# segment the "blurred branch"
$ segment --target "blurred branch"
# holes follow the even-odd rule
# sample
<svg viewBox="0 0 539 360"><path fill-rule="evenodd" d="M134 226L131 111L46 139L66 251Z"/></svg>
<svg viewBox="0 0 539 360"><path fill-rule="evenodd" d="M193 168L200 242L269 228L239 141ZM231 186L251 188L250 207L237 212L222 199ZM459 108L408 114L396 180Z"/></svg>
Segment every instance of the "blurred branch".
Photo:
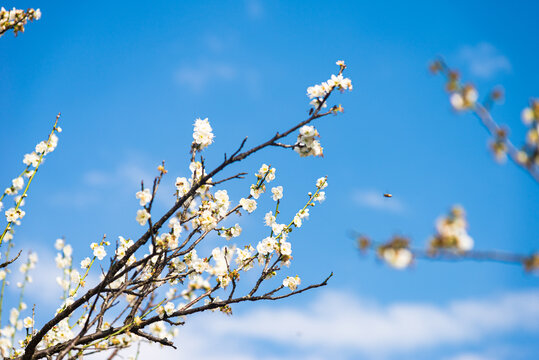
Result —
<svg viewBox="0 0 539 360"><path fill-rule="evenodd" d="M498 124L493 118L490 112L493 105L503 97L502 91L498 89L492 91L482 104L477 101L478 95L477 91L473 85L461 83L459 74L457 71L450 69L443 59L437 59L430 66L430 70L434 73L441 73L446 79L446 89L450 94L451 105L458 111L471 111L481 122L481 123L494 139L490 146L495 155L498 160L503 160L506 155L517 165L528 173L535 181L539 182L539 139L538 135L539 127L539 103L532 101L531 107L526 109L530 117L531 128L528 134L528 143L521 150L513 144L508 137L508 131Z"/></svg>
<svg viewBox="0 0 539 360"><path fill-rule="evenodd" d="M529 272L539 269L539 253L524 254L495 250L473 250L463 251L456 249L433 249L435 248L422 249L410 247L408 239L396 236L386 242L381 242L373 241L364 235L353 233L354 239L359 250L363 253L374 252L383 260L393 266L399 268L403 268L407 267L412 263L413 259L419 259L439 261L477 261L498 262L523 266L526 271ZM404 266L396 266L385 254L390 249L395 252L404 251L409 251L412 255L409 262Z"/></svg>

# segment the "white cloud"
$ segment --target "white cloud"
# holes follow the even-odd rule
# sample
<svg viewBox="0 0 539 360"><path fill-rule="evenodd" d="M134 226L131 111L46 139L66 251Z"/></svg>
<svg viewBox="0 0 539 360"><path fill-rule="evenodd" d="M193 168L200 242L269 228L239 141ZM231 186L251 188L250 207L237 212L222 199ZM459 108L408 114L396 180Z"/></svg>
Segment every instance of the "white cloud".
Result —
<svg viewBox="0 0 539 360"><path fill-rule="evenodd" d="M515 293L492 299L457 301L444 306L416 303L397 303L387 306L382 306L362 300L350 294L335 292L326 292L305 308L299 309L290 308L280 309L259 308L245 315L236 317L230 322L224 319L212 322L210 333L267 339L293 346L316 347L328 350L348 349L371 353L382 352L407 351L445 344L474 342L492 334L520 329L539 330L539 292Z"/></svg>
<svg viewBox="0 0 539 360"><path fill-rule="evenodd" d="M443 358L443 360L498 360L509 359L513 360L520 359L526 359L535 358L536 350L532 348L528 348L519 344L514 344L500 343L496 342L495 344L490 344L487 346L477 348L472 351L458 351Z"/></svg>
<svg viewBox="0 0 539 360"><path fill-rule="evenodd" d="M378 210L394 212L399 213L403 212L405 208L403 203L399 199L394 196L390 198L383 197L384 192L376 190L367 190L359 189L354 192L353 196L353 200L360 206Z"/></svg>
<svg viewBox="0 0 539 360"><path fill-rule="evenodd" d="M259 304L246 312L230 317L217 313L204 314L187 321L175 342L179 350L165 349L147 345L143 346L141 355L148 354L162 358L181 359L220 360L237 359L244 360L265 359L350 359L365 358L369 359L398 358L428 349L444 346L444 351L450 346L476 345L491 337L519 331L535 333L539 332L539 291L516 292L489 298L455 301L442 306L425 303L397 303L382 305L359 298L351 293L332 291L320 292L307 306L287 307ZM456 360L484 360L491 357L486 354L461 352L449 359ZM510 359L502 351L496 359Z"/></svg>
<svg viewBox="0 0 539 360"><path fill-rule="evenodd" d="M117 185L119 184L126 185L138 185L143 179L148 186L154 177L147 169L142 167L134 162L128 162L123 162L111 171L95 170L91 170L82 175L84 184L93 187Z"/></svg>
<svg viewBox="0 0 539 360"><path fill-rule="evenodd" d="M217 33L207 34L203 37L203 41L205 44L208 51L215 53L221 53L233 51L239 47L240 38L237 33L231 32L233 33Z"/></svg>
<svg viewBox="0 0 539 360"><path fill-rule="evenodd" d="M76 191L64 191L52 194L50 198L52 204L62 207L66 207L83 208L96 205L100 203L101 199L99 195L91 192L75 190Z"/></svg>
<svg viewBox="0 0 539 360"><path fill-rule="evenodd" d="M193 91L199 93L205 90L208 85L217 81L229 81L235 79L238 75L237 69L232 65L224 63L204 60L195 65L185 65L179 68L176 73L175 76L179 84L189 87Z"/></svg>
<svg viewBox="0 0 539 360"><path fill-rule="evenodd" d="M447 360L492 360L497 359L491 356L481 355L483 354L469 353L463 353L446 359Z"/></svg>
<svg viewBox="0 0 539 360"><path fill-rule="evenodd" d="M106 185L110 180L110 176L103 172L98 170L91 170L83 174L83 182L88 185L93 186L97 186Z"/></svg>
<svg viewBox="0 0 539 360"><path fill-rule="evenodd" d="M482 42L474 46L463 46L458 53L458 59L466 65L469 71L473 76L486 79L492 78L500 73L507 73L511 71L511 64L507 57L500 53L492 44Z"/></svg>
<svg viewBox="0 0 539 360"><path fill-rule="evenodd" d="M56 280L56 276L61 276L61 270L56 267L54 258L55 254L50 251L50 248L35 243L28 246L39 256L39 260L36 265L36 268L30 271L30 275L32 278L32 283L27 285L25 289L25 301L27 305L35 303L38 311L43 311L43 307L57 306L61 303L60 298L62 291ZM26 254L22 252L21 257L12 269L13 273L13 278L9 279L13 285L17 282L22 281L22 274L17 269L24 262L26 262ZM8 286L7 289L13 298L18 296L20 289L16 286Z"/></svg>
<svg viewBox="0 0 539 360"><path fill-rule="evenodd" d="M192 92L198 94L202 93L211 86L214 86L224 82L228 83L235 82L242 87L246 89L248 94L255 97L259 95L261 90L261 77L259 71L247 65L233 64L226 62L208 60L204 60L197 63L181 66L176 72L174 76L178 84L187 88Z"/></svg>
<svg viewBox="0 0 539 360"><path fill-rule="evenodd" d="M56 309L62 302L61 297L64 292L55 279L63 276L63 271L56 266L55 259L57 252L54 252L54 240L46 243L33 243L27 244L29 248L38 255L39 259L35 268L29 271L33 281L25 287L25 301L28 304L36 304L36 311L47 314L47 311ZM90 273L86 279L86 289L90 288L97 285L98 275ZM15 266L13 269L13 279L10 279L14 285L17 281L22 281L22 275L19 271L15 271ZM80 258L75 254L72 267L82 273L82 271L79 265ZM6 287L13 297L18 296L20 289L14 286ZM24 252L18 262L27 261ZM30 305L27 311L32 311ZM90 252L89 246L87 251ZM67 241L68 245L71 242Z"/></svg>
<svg viewBox="0 0 539 360"><path fill-rule="evenodd" d="M127 154L115 165L111 168L106 169L102 168L95 168L87 171L81 174L80 182L69 189L64 188L60 191L50 194L50 200L52 204L61 207L82 209L103 204L103 201L110 197L110 191L123 196L128 193L132 193L133 205L138 204L135 200L135 192L140 190L140 184L143 180L146 187L151 187L153 183L154 178L157 174L156 166L148 161L144 155L132 152ZM160 193L168 195L173 194L172 185L167 183L166 180L160 186ZM159 201L163 200L161 195ZM168 205L170 201L164 203Z"/></svg>

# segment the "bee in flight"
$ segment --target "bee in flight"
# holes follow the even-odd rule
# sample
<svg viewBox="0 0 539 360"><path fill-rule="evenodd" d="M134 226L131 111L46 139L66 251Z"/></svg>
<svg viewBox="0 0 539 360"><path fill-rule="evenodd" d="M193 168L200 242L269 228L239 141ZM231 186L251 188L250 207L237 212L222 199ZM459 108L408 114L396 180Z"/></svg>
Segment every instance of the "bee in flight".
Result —
<svg viewBox="0 0 539 360"><path fill-rule="evenodd" d="M393 195L389 193L384 193L383 196L387 198L391 198Z"/></svg>

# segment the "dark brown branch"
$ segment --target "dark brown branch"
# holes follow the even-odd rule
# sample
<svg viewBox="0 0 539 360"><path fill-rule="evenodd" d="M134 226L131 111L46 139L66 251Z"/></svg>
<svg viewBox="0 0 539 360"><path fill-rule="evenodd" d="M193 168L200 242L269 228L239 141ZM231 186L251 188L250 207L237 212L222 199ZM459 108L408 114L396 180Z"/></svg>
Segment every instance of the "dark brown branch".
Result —
<svg viewBox="0 0 539 360"><path fill-rule="evenodd" d="M285 148L292 148L292 149L296 147L297 147L301 146L297 144L285 144L279 143L275 143L271 145L273 146Z"/></svg>
<svg viewBox="0 0 539 360"><path fill-rule="evenodd" d="M18 254L12 259L5 262L1 264L0 265L0 269L6 267L17 260L20 256L22 252L22 250L20 250Z"/></svg>
<svg viewBox="0 0 539 360"><path fill-rule="evenodd" d="M233 176L214 182L209 182L206 184L214 186L227 181L234 179L242 179L245 177L243 176L248 174L245 172L241 172Z"/></svg>
<svg viewBox="0 0 539 360"><path fill-rule="evenodd" d="M165 338L159 338L152 335L144 332L141 330L134 330L133 333L146 339L152 342L160 343L160 344L171 347L175 349L177 349L173 342Z"/></svg>
<svg viewBox="0 0 539 360"><path fill-rule="evenodd" d="M127 250L125 256L121 259L117 259L112 262L103 280L93 288L89 290L82 296L64 309L45 324L31 339L28 344L22 357L25 360L31 360L37 356L36 348L46 334L58 323L69 316L77 309L92 298L94 296L98 296L110 283L115 276L115 274L125 266L129 258L151 238L164 224L167 220L171 217L190 199L195 196L197 190L225 168L248 157L253 154L277 142L278 140L287 136L301 127L308 124L314 120L330 114L331 110L325 113L318 113L334 89L333 87L325 96L314 113L308 118L282 133L277 133L271 138L265 142L246 151L240 153L246 143L247 137L243 140L239 148L235 151L231 157L225 160L218 166L208 174L201 176L200 180L195 182L188 192L183 196L155 223L130 247ZM194 158L194 149L192 152L192 158Z"/></svg>

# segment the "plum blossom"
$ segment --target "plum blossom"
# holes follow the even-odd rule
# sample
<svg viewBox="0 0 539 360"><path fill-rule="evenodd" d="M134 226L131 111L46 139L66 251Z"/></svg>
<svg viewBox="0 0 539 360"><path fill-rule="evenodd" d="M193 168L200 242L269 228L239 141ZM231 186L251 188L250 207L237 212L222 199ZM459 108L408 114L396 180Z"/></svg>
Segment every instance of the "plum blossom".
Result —
<svg viewBox="0 0 539 360"><path fill-rule="evenodd" d="M264 255L266 255L274 251L275 247L276 249L277 241L272 237L267 237L260 242L259 242L256 248L259 254Z"/></svg>
<svg viewBox="0 0 539 360"><path fill-rule="evenodd" d="M256 210L257 206L256 200L251 199L241 198L239 203L247 212L251 213Z"/></svg>
<svg viewBox="0 0 539 360"><path fill-rule="evenodd" d="M280 200L283 196L283 188L282 186L272 187L271 191L273 195L272 196L273 200L276 201Z"/></svg>
<svg viewBox="0 0 539 360"><path fill-rule="evenodd" d="M383 257L385 261L393 267L397 269L403 269L409 266L413 259L413 254L409 249L405 248L400 248L396 249L390 247L383 250Z"/></svg>
<svg viewBox="0 0 539 360"><path fill-rule="evenodd" d="M147 209L141 209L137 211L136 221L142 226L146 225L146 224L151 217L151 215L145 210Z"/></svg>
<svg viewBox="0 0 539 360"><path fill-rule="evenodd" d="M274 216L272 211L267 212L264 217L265 224L266 226L270 226L270 227L275 223L276 219L276 217Z"/></svg>
<svg viewBox="0 0 539 360"><path fill-rule="evenodd" d="M308 125L304 125L300 129L294 149L301 157L314 156L323 156L323 149L320 143L317 139L319 135L318 131L312 126Z"/></svg>
<svg viewBox="0 0 539 360"><path fill-rule="evenodd" d="M187 178L183 177L177 177L175 184L178 195L178 196L182 197L183 196L188 192L191 187L191 186Z"/></svg>
<svg viewBox="0 0 539 360"><path fill-rule="evenodd" d="M212 132L212 129L209 123L208 118L203 119L197 118L194 125L194 130L193 134L194 144L199 151L210 145L213 141L214 136Z"/></svg>
<svg viewBox="0 0 539 360"><path fill-rule="evenodd" d="M100 245L93 247L93 254L100 260L102 260L107 254L105 250L104 246Z"/></svg>
<svg viewBox="0 0 539 360"><path fill-rule="evenodd" d="M136 198L140 200L140 205L143 206L144 206L150 202L152 198L152 195L149 188L148 190L147 188L145 189L136 193Z"/></svg>
<svg viewBox="0 0 539 360"><path fill-rule="evenodd" d="M26 328L32 328L34 325L34 320L30 317L26 317L23 321L23 326Z"/></svg>
<svg viewBox="0 0 539 360"><path fill-rule="evenodd" d="M295 277L286 277L283 281L283 286L288 287L291 291L295 291L297 288L301 283L301 279L296 275Z"/></svg>

